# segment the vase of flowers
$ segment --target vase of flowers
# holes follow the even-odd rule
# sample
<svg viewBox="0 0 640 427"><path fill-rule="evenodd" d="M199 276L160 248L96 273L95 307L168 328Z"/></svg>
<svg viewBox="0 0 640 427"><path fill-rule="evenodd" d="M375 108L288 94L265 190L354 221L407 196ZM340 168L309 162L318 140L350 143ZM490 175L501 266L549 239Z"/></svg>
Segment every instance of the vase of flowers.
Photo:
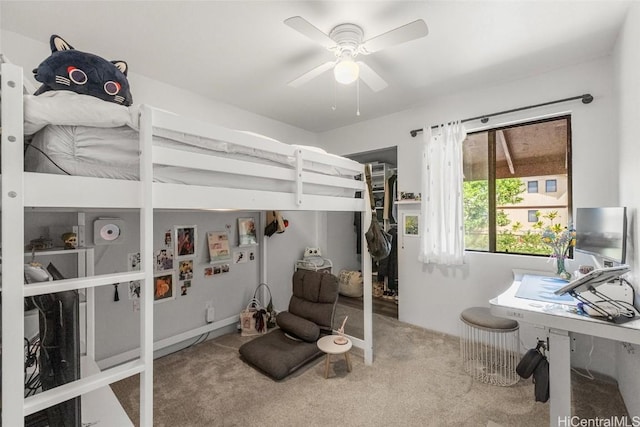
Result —
<svg viewBox="0 0 640 427"><path fill-rule="evenodd" d="M563 227L558 224L554 224L544 230L541 241L552 248L552 252L551 257L556 261L556 273L564 279L571 279L571 274L566 270L565 261L569 255L570 247L575 246L576 238L576 231L571 228Z"/></svg>

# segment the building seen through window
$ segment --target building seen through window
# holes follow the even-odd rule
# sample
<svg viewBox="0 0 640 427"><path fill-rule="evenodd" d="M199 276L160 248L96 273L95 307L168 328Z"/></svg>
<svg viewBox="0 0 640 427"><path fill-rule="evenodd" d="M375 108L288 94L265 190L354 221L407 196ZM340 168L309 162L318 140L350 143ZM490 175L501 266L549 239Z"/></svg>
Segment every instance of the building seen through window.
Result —
<svg viewBox="0 0 640 427"><path fill-rule="evenodd" d="M469 134L463 145L464 179L465 245L467 250L524 254L549 254L551 249L540 241L543 228L557 224L565 227L571 224L571 160L570 115L527 123ZM539 190L542 184L545 192Z"/></svg>

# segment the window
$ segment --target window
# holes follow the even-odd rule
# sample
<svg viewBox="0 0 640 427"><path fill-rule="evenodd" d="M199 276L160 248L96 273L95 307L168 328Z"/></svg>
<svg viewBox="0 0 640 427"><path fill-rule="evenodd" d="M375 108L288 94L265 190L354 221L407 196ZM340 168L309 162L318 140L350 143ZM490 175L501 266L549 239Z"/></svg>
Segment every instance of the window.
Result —
<svg viewBox="0 0 640 427"><path fill-rule="evenodd" d="M541 242L541 232L548 226L558 224L563 227L571 223L571 150L570 115L542 120L468 134L463 146L465 238L465 249L490 252L550 255L550 248ZM539 184L542 180L545 184L545 193L539 193ZM564 188L559 194L558 188Z"/></svg>
<svg viewBox="0 0 640 427"><path fill-rule="evenodd" d="M547 179L545 183L545 191L548 193L553 193L557 192L557 179Z"/></svg>

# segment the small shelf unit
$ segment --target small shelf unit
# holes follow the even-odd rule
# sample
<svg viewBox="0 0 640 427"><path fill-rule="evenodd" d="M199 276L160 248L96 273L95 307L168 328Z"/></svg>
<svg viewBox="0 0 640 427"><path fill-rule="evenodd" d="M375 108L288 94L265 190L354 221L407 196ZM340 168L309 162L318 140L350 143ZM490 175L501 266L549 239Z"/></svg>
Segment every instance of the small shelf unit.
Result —
<svg viewBox="0 0 640 427"><path fill-rule="evenodd" d="M384 229L388 229L390 225L389 220L385 220L384 216L385 202L385 196L387 192L387 184L389 177L395 173L395 168L392 168L388 163L375 163L371 165L372 192L375 204L376 217L378 221L383 227ZM393 200L393 195L389 193L389 197Z"/></svg>

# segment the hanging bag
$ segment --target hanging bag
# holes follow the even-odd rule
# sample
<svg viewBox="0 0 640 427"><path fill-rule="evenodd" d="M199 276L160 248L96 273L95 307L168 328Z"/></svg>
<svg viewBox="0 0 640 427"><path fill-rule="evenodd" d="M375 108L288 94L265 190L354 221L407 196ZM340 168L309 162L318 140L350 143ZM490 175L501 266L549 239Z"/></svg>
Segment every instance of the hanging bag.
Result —
<svg viewBox="0 0 640 427"><path fill-rule="evenodd" d="M370 202L370 207L372 210L372 220L369 228L365 235L369 252L373 260L379 261L388 257L391 251L391 246L392 236L384 230L383 230L378 221L375 210L375 204L372 189L370 165L365 165L365 173Z"/></svg>
<svg viewBox="0 0 640 427"><path fill-rule="evenodd" d="M240 315L241 333L242 336L252 336L264 334L267 330L266 323L266 310L261 305L260 301L255 298L251 298L245 309L241 311Z"/></svg>
<svg viewBox="0 0 640 427"><path fill-rule="evenodd" d="M516 370L519 376L526 379L533 375L535 401L540 402L544 402L548 401L550 392L549 371L549 363L546 357L545 352L546 347L544 341L539 340L537 346L527 351L518 364Z"/></svg>
<svg viewBox="0 0 640 427"><path fill-rule="evenodd" d="M528 379L534 372L539 363L541 362L544 356L540 351L538 347L527 351L518 364L516 368L516 372L521 378Z"/></svg>
<svg viewBox="0 0 640 427"><path fill-rule="evenodd" d="M269 286L265 283L261 283L256 289L254 293L254 299L259 300L258 296L258 291L261 287L265 287L268 293L268 298L269 300L266 306L266 325L268 329L274 328L276 325L276 318L277 314L273 306L272 295Z"/></svg>
<svg viewBox="0 0 640 427"><path fill-rule="evenodd" d="M536 367L533 373L534 389L535 402L548 402L550 395L549 365L548 359L544 355L543 357Z"/></svg>

